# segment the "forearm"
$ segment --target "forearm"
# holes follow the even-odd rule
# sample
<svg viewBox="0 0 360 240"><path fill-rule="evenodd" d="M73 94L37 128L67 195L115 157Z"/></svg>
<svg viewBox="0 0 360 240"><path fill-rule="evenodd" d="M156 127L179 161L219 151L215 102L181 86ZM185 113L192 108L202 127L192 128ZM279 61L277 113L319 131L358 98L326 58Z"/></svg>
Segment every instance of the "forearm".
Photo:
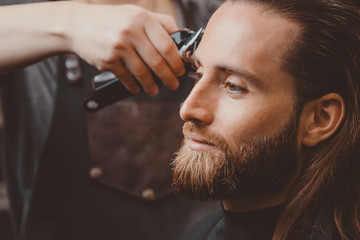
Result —
<svg viewBox="0 0 360 240"><path fill-rule="evenodd" d="M57 53L71 51L69 41L66 32L71 20L72 7L78 3L66 2L57 2L53 3L35 3L0 7L0 74L15 68L27 65Z"/></svg>
<svg viewBox="0 0 360 240"><path fill-rule="evenodd" d="M169 34L179 29L171 16L153 13L133 5L103 5L74 2L62 2L40 3L4 7L0 7L0 74L18 67L24 66L52 55L63 52L71 52L76 54L87 62L102 71L112 71L131 92L136 93L140 90L138 83L140 83L144 90L150 95L155 95L158 89L153 79L152 72L162 80L165 86L171 89L175 89L180 85L176 76L181 76L185 69L176 47Z"/></svg>

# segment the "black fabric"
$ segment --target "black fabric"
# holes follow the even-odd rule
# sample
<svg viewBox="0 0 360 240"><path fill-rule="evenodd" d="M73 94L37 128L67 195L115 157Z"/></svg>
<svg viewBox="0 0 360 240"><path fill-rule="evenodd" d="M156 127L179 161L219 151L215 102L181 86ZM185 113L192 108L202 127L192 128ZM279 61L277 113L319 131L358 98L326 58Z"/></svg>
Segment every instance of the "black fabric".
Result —
<svg viewBox="0 0 360 240"><path fill-rule="evenodd" d="M271 239L274 231L278 216L282 209L282 205L270 208L257 210L248 212L240 213L225 211L222 207L207 216L185 233L182 235L181 240L231 240L235 239L246 240L264 240ZM332 215L334 207L324 204L314 213L314 217L309 227L304 226L289 233L287 239L290 240L342 240L336 228Z"/></svg>
<svg viewBox="0 0 360 240"><path fill-rule="evenodd" d="M329 206L328 204L324 204L318 212L317 211L316 217L313 224L313 229L311 233L310 240L341 240L341 237L340 237L333 219L333 213L334 211L333 206Z"/></svg>
<svg viewBox="0 0 360 240"><path fill-rule="evenodd" d="M57 84L56 79L58 75L58 66L61 65L60 58L57 56L4 76L0 76L4 117L3 142L2 155L5 183L6 183L11 205L11 214L16 232L20 232L24 227L26 220L32 194L34 188L40 159L49 131L54 108Z"/></svg>
<svg viewBox="0 0 360 240"><path fill-rule="evenodd" d="M271 240L273 235L274 230L278 215L282 209L282 205L274 207L246 212L234 212L226 211L222 208L220 208L215 212L210 215L193 228L190 231L183 235L181 239L186 240L232 240L236 239L247 240Z"/></svg>

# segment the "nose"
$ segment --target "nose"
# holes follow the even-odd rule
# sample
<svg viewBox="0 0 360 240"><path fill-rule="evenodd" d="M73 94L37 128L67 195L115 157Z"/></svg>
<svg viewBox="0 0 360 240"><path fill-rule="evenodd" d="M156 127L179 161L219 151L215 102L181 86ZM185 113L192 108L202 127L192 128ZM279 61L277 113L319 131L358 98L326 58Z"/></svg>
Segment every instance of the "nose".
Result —
<svg viewBox="0 0 360 240"><path fill-rule="evenodd" d="M200 79L196 85L195 85L183 104L180 110L180 117L185 121L192 121L202 125L209 125L213 120L216 107L216 99L214 91L212 91L208 81L204 79Z"/></svg>

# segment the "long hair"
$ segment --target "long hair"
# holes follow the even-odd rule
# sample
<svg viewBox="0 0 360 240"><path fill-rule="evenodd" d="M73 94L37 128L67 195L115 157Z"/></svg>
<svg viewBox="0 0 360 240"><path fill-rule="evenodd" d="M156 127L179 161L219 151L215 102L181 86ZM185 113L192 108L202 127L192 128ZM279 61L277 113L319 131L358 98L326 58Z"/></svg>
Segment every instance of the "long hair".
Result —
<svg viewBox="0 0 360 240"><path fill-rule="evenodd" d="M333 219L341 239L360 239L360 168L359 155L360 95L360 17L359 4L350 0L231 0L231 2L239 2L259 6L266 12L270 14L278 14L288 20L298 24L301 29L300 35L285 55L282 68L292 76L295 82L298 100L301 107L307 102L332 92L340 94L343 98L346 106L346 113L342 125L332 137L309 150L311 155L305 164L300 178L296 183L292 195L278 220L273 239L278 240L287 239L292 231L312 217L313 211L324 205L331 206Z"/></svg>

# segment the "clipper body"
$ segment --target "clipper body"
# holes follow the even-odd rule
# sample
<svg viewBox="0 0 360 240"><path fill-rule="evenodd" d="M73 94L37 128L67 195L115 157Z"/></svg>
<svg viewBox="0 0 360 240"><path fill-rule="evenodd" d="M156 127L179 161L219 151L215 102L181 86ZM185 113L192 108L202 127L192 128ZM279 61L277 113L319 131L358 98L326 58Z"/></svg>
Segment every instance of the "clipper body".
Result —
<svg viewBox="0 0 360 240"><path fill-rule="evenodd" d="M83 106L85 111L90 112L95 112L106 106L133 95L133 94L126 89L120 81L113 73L109 72L104 72L92 78L92 87L90 96L86 99ZM200 29L196 32L189 30L181 30L176 32L171 35L171 37L177 46L179 51L179 53L183 60L186 68L186 73L192 69L191 62L189 61L191 56L197 47L200 41L204 31L203 29ZM161 81L154 75L155 82L160 85Z"/></svg>

